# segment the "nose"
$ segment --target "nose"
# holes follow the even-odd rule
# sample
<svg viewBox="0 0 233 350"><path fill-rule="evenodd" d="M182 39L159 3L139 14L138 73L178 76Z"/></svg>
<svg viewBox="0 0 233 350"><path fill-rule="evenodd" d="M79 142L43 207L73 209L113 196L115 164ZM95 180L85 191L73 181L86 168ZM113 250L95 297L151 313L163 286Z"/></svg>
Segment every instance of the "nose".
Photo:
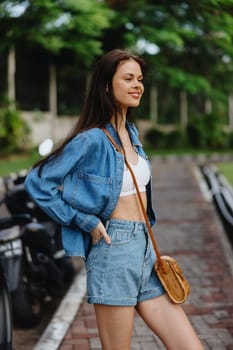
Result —
<svg viewBox="0 0 233 350"><path fill-rule="evenodd" d="M138 88L142 85L141 84L136 78L133 83L134 88Z"/></svg>

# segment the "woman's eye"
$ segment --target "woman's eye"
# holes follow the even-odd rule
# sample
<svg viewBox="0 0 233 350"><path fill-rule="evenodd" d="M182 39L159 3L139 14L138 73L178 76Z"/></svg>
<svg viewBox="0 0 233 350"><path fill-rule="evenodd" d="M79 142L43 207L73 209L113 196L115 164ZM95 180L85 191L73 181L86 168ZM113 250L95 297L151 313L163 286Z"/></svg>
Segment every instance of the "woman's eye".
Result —
<svg viewBox="0 0 233 350"><path fill-rule="evenodd" d="M133 78L128 77L130 78L125 78L125 81L129 82L133 80ZM140 83L143 83L143 79L138 79L136 80Z"/></svg>

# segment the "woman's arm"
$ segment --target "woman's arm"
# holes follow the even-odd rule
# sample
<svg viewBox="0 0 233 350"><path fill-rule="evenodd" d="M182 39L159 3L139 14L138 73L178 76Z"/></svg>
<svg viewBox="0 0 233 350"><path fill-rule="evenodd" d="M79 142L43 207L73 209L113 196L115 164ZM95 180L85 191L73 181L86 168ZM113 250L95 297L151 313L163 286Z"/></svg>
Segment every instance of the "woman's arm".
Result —
<svg viewBox="0 0 233 350"><path fill-rule="evenodd" d="M96 215L88 214L78 210L64 200L62 194L64 177L71 172L73 168L81 165L84 158L88 157L88 153L94 151L95 145L85 133L79 135L65 146L61 154L54 158L48 160L43 166L40 173L39 171L39 167L32 169L27 176L25 182L25 189L41 209L45 211L52 219L61 224L66 225L72 225L80 227L84 231L90 232L97 226L100 221Z"/></svg>

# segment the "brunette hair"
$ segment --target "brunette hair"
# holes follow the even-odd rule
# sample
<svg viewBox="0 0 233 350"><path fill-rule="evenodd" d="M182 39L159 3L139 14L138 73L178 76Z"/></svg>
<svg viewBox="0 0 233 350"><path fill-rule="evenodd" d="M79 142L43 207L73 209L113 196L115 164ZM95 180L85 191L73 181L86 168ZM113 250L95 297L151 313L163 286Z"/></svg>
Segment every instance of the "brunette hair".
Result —
<svg viewBox="0 0 233 350"><path fill-rule="evenodd" d="M139 64L143 74L145 73L146 65L142 58L134 54L118 49L114 49L101 57L96 64L90 81L82 110L79 118L76 124L62 144L58 147L47 157L39 162L35 166L39 164L43 165L49 157L58 155L66 144L74 138L78 133L95 127L100 128L104 127L106 123L109 123L113 117L117 129L119 121L118 118L122 111L115 101L112 91L112 80L115 73L120 62L132 59L136 61ZM127 111L127 116L129 115L130 109L129 107Z"/></svg>

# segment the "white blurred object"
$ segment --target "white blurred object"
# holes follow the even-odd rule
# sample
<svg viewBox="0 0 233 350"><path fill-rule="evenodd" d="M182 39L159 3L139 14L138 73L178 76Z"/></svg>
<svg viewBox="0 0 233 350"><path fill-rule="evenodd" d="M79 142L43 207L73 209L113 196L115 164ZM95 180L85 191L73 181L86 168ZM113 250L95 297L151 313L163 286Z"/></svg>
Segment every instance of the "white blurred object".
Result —
<svg viewBox="0 0 233 350"><path fill-rule="evenodd" d="M52 140L48 138L49 139L45 139L39 146L38 151L40 155L41 156L45 156L49 154L52 150L53 146L53 142Z"/></svg>

